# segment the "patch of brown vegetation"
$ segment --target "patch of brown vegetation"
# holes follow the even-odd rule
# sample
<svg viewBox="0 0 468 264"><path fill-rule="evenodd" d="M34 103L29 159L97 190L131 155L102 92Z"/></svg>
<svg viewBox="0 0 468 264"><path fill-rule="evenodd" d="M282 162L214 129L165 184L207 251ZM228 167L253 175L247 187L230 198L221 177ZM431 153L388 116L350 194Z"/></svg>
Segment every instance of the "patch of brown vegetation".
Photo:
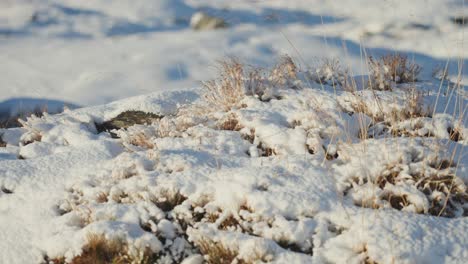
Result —
<svg viewBox="0 0 468 264"><path fill-rule="evenodd" d="M392 83L409 83L417 81L417 78L422 69L419 65L413 62L409 61L407 56L400 54L389 54L376 59L371 56L367 58L370 72L369 88L377 90L393 90Z"/></svg>
<svg viewBox="0 0 468 264"><path fill-rule="evenodd" d="M205 256L206 262L209 264L220 264L233 263L236 259L236 263L242 264L247 262L242 261L241 259L237 259L238 252L227 247L222 244L223 243L213 241L208 239L202 239L196 243L197 247L199 248L201 253Z"/></svg>
<svg viewBox="0 0 468 264"><path fill-rule="evenodd" d="M151 141L151 138L146 135L142 132L140 132L138 133L132 134L129 138L128 143L132 144L132 145L141 147L147 149L151 149L155 148L155 144Z"/></svg>
<svg viewBox="0 0 468 264"><path fill-rule="evenodd" d="M242 230L243 228L237 219L231 214L222 222L219 225L219 229L223 230L236 229L240 229Z"/></svg>
<svg viewBox="0 0 468 264"><path fill-rule="evenodd" d="M203 97L208 107L218 110L227 112L233 108L240 106L240 103L244 97L248 92L255 93L263 88L258 87L262 85L260 74L258 70L253 70L247 73L242 63L235 59L232 58L226 61L220 62L219 78L216 80L212 80L202 83L205 90Z"/></svg>
<svg viewBox="0 0 468 264"><path fill-rule="evenodd" d="M242 134L242 138L246 140L252 144L254 143L255 137L255 129L250 129L249 134L245 134L245 133Z"/></svg>
<svg viewBox="0 0 468 264"><path fill-rule="evenodd" d="M335 58L331 59L326 58L319 61L318 66L315 66L309 74L311 79L317 83L321 85L329 85L333 87L339 86L343 89L347 91L356 91L356 85L351 77L350 70L346 67L343 66L339 60Z"/></svg>
<svg viewBox="0 0 468 264"><path fill-rule="evenodd" d="M381 204L375 202L379 200L387 201L392 208L400 210L411 205L412 203L406 194L395 194L385 188L388 185L392 186L405 185L412 185L423 194L429 202L429 207L427 212L418 211L418 213L427 213L435 216L452 217L458 217L461 215L466 215L468 210L465 205L468 201L468 189L460 178L455 175L456 167L456 163L447 159L435 159L424 161L431 170L423 170L429 172L426 176L422 171L414 172L410 172L409 177L403 170L404 165L397 164L387 165L386 169L372 182L379 189L384 191L377 197L375 197L376 200L368 202L364 201L355 203L357 205L370 208L377 209L381 208ZM355 178L355 183L359 185L368 183L366 181L360 182ZM424 162L416 160L415 162L419 163Z"/></svg>
<svg viewBox="0 0 468 264"><path fill-rule="evenodd" d="M101 193L98 193L96 197L96 201L99 203L104 203L108 202L108 194L104 192L99 192Z"/></svg>
<svg viewBox="0 0 468 264"><path fill-rule="evenodd" d="M459 129L450 127L447 130L447 131L449 134L449 138L453 141L457 142L464 139Z"/></svg>
<svg viewBox="0 0 468 264"><path fill-rule="evenodd" d="M382 109L384 102L376 96L375 101L367 101L359 97L356 97L357 101L352 102L351 107L355 112L362 113L370 117L372 121L369 127L361 127L359 135L360 139L373 138L386 132L390 132L390 135L395 137L404 136L424 136L429 137L434 135L431 131L426 131L425 135L421 135L419 129L423 128L423 120L420 118L428 118L432 116L432 110L428 107L424 107L423 94L413 87L405 90L405 95L403 99L403 107L399 108L392 107L390 111ZM410 129L404 122L408 120L412 121ZM378 111L373 111L377 106ZM380 127L380 129L375 129Z"/></svg>
<svg viewBox="0 0 468 264"><path fill-rule="evenodd" d="M205 91L203 97L204 101L203 104L197 106L205 109L209 112L213 111L222 111L227 112L235 108L241 108L245 106L241 103L245 96L254 96L260 100L265 101L271 100L271 96L264 97L266 89L272 87L298 89L297 78L297 67L289 56L283 56L277 65L270 70L257 67L247 67L236 59L232 58L219 62L219 78L202 83Z"/></svg>
<svg viewBox="0 0 468 264"><path fill-rule="evenodd" d="M128 245L123 241L119 239L107 239L103 234L87 234L87 244L84 246L83 251L79 256L75 256L70 262L66 262L64 258L46 259L46 263L63 264L67 263L74 264L124 264L130 263L151 264L158 260L158 255L147 249L137 256L133 256L129 254Z"/></svg>
<svg viewBox="0 0 468 264"><path fill-rule="evenodd" d="M171 211L177 206L183 203L187 198L187 197L183 195L178 191L174 191L167 189L162 189L161 191L152 198L152 202L159 208L165 212L167 212Z"/></svg>
<svg viewBox="0 0 468 264"><path fill-rule="evenodd" d="M381 199L389 202L392 208L399 210L401 210L405 207L409 206L410 203L409 203L406 195L395 195L391 193L387 193L389 194L384 195Z"/></svg>
<svg viewBox="0 0 468 264"><path fill-rule="evenodd" d="M236 115L232 114L230 114L222 121L221 122L218 126L219 129L223 130L236 131L240 131L243 127L239 122L239 121Z"/></svg>
<svg viewBox="0 0 468 264"><path fill-rule="evenodd" d="M265 145L264 143L260 142L257 147L258 148L260 153L258 154L263 157L267 157L275 155L277 155L277 154L276 150Z"/></svg>
<svg viewBox="0 0 468 264"><path fill-rule="evenodd" d="M298 68L295 64L291 57L287 55L283 55L273 69L269 72L269 77L273 84L277 86L285 86L289 88L296 89L301 89L294 81L297 80L297 76Z"/></svg>
<svg viewBox="0 0 468 264"><path fill-rule="evenodd" d="M97 264L112 263L125 263L125 258L122 253L126 251L126 247L125 243L117 239L107 240L104 235L92 234L88 234L87 239L88 241L86 245L83 249L83 253L75 258L70 262L73 264L84 264L93 263Z"/></svg>

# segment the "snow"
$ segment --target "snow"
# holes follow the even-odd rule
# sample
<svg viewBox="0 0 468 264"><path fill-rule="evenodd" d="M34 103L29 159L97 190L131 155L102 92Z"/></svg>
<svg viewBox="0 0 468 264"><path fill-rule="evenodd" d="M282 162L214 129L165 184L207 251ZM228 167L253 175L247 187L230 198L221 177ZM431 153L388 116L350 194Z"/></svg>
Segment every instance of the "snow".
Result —
<svg viewBox="0 0 468 264"><path fill-rule="evenodd" d="M436 65L444 67L449 61L450 74L456 78L458 60L468 56L463 34L464 28L452 23L449 18L466 9L459 1L413 1L404 4L399 1L381 1L363 0L358 3L347 1L236 1L141 1L137 4L125 0L113 1L111 5L106 1L2 1L0 20L0 70L3 74L0 83L1 90L0 99L5 100L15 97L48 98L84 106L106 103L138 94L145 94L157 90L170 90L198 86L198 82L212 78L214 62L226 56L235 56L246 60L250 63L269 65L282 53L287 53L299 59L303 67L312 66L317 57L336 57L358 74L367 72L362 60L363 53L376 56L397 50L407 53L424 67L429 74ZM200 10L208 14L225 19L231 26L224 30L196 32L189 28L190 16Z"/></svg>
<svg viewBox="0 0 468 264"><path fill-rule="evenodd" d="M21 121L21 127L0 130L0 187L0 263L44 263L54 258L70 260L83 253L89 234L103 234L107 240L118 239L127 243L129 253L135 256L147 250L159 254L158 263L204 263L208 258L202 247L223 247L245 262L301 263L465 263L468 258L467 212L468 160L465 148L468 143L466 120L466 70L457 67L467 62L464 28L449 19L468 10L461 1L416 0L412 1L284 1L216 1L212 0L112 1L7 0L0 2L0 100L0 117L39 107L62 113L33 116ZM270 78L261 79L262 94L246 94L234 107L218 108L207 103L199 82L212 79L216 72L216 61L232 54L249 65L272 66L283 53L289 53L297 66L297 79L292 77L279 85ZM376 56L399 51L424 67L418 82L397 84L389 91L362 89L351 91L340 84L349 77L360 89L369 79L365 56ZM116 139L107 132L99 132L96 126L126 111L143 111L163 116L160 120L115 131ZM224 19L229 26L225 29L198 31L190 30L190 19L198 12ZM434 66L448 67L448 81L432 77ZM237 121L235 128L224 125L231 120ZM348 66L351 77L342 72ZM413 108L415 101L422 109Z"/></svg>
<svg viewBox="0 0 468 264"><path fill-rule="evenodd" d="M397 262L445 262L462 263L466 256L466 236L462 231L468 224L463 216L463 205L453 205L455 218L429 216L430 199L412 183L412 175L425 175L454 173L460 177L456 186L466 192L466 160L459 151L452 151L458 166L438 169L434 160L446 157L444 143L450 136L446 133L433 133L433 137L393 138L383 135L374 139L359 140L355 129L349 129L349 124L358 122L349 117L338 104L352 97L363 98L344 91L322 90L319 84L305 87L299 90L283 89L279 90L282 99L263 102L253 97L245 97L246 108L232 109L229 113L215 112L205 114L210 121L223 120L226 115L236 116L244 128L239 131L219 130L216 125L202 121L184 128L180 124L185 118L175 116L178 108L203 102L195 91L162 92L126 99L106 105L70 110L62 114L28 118L21 129L8 129L8 151L20 154L24 160L2 160L1 186L13 192L1 196L2 222L10 227L2 231L7 239L2 241L2 248L14 247L1 256L5 261L16 262L22 249L33 248L28 255L21 255L21 261L37 262L41 256L72 258L81 253L88 233L100 233L124 239L135 248L147 247L156 252L163 251L174 259L194 252L190 245L208 238L237 252L239 258L250 259L260 258L275 262L360 262L367 258L383 263ZM131 107L164 115L166 120L147 125L138 125L118 132L120 139L113 139L106 133L96 134L93 122L102 122ZM373 185L392 163L400 175L382 187ZM395 99L381 102L383 109L402 108L404 104L396 104L400 94L395 91L380 92ZM186 198L168 212L163 211L163 203L178 193ZM406 196L405 204L399 212L387 197ZM142 131L151 145L135 145L131 139ZM189 222L188 241L181 237L181 227L174 219ZM173 122L174 134L159 133L163 122ZM250 151L261 146L274 149L273 156L265 157L263 149L249 156ZM217 216L214 222L195 220L194 213ZM242 133L255 129L253 142L246 141ZM445 128L451 124L453 116L444 115ZM303 253L286 250L286 245L292 245ZM433 122L432 117L420 121L428 126ZM337 159L328 160L329 153L337 153ZM463 149L465 141L452 142ZM225 226L232 219L240 225ZM446 195L442 192L432 192L433 197ZM141 223L147 223L150 232L144 230ZM17 233L24 225L30 228ZM421 87L428 88L424 83L416 83ZM293 120L302 120L292 127ZM372 104L373 98L363 97ZM311 155L307 148L315 149ZM316 106L310 102L322 102ZM426 102L434 101L428 96Z"/></svg>

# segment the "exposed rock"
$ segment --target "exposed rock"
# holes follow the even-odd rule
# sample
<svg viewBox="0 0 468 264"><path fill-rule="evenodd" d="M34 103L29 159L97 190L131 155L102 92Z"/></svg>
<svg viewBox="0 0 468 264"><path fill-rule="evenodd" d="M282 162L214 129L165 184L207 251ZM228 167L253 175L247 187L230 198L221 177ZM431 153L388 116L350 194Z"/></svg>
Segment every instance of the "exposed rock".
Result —
<svg viewBox="0 0 468 264"><path fill-rule="evenodd" d="M404 28L407 29L415 29L422 30L426 31L432 29L432 27L431 25L415 22L407 24Z"/></svg>
<svg viewBox="0 0 468 264"><path fill-rule="evenodd" d="M208 15L202 12L198 12L194 14L193 14L190 21L190 26L195 30L209 30L223 28L227 27L227 23L221 18L216 17Z"/></svg>
<svg viewBox="0 0 468 264"><path fill-rule="evenodd" d="M163 116L152 113L148 113L141 111L124 111L114 118L110 120L100 124L96 124L96 128L99 134L100 133L105 131L109 132L112 130L116 129L116 130L129 127L138 124L150 124L155 121L161 119ZM112 137L117 137L117 134L111 132Z"/></svg>

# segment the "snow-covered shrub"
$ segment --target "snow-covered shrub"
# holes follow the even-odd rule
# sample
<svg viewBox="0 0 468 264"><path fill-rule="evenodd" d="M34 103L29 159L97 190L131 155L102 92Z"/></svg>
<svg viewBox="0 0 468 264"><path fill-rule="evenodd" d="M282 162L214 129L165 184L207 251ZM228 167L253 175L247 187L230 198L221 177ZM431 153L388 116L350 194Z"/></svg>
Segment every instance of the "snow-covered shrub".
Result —
<svg viewBox="0 0 468 264"><path fill-rule="evenodd" d="M42 136L41 131L41 124L42 122L41 117L39 117L33 114L29 117L26 118L26 120L18 119L18 122L28 131L22 135L20 141L22 145L27 145L32 143L36 141L41 141Z"/></svg>
<svg viewBox="0 0 468 264"><path fill-rule="evenodd" d="M223 117L223 119L219 120L218 128L222 130L238 131L242 129L243 127L239 122L238 118L235 114L231 113Z"/></svg>
<svg viewBox="0 0 468 264"><path fill-rule="evenodd" d="M370 71L369 86L371 89L378 90L392 90L395 83L409 83L417 81L417 78L422 68L417 64L408 60L407 56L399 54L391 54L380 57L380 59L376 59L371 56L367 59L368 66Z"/></svg>
<svg viewBox="0 0 468 264"><path fill-rule="evenodd" d="M188 118L185 116L175 117L167 116L160 119L155 120L152 124L148 125L134 125L125 129L116 130L115 132L118 137L122 139L123 142L126 147L132 149L131 145L141 147L147 149L152 149L156 147L154 141L156 138L177 137L181 137L188 128L194 125L189 121L185 120Z"/></svg>
<svg viewBox="0 0 468 264"><path fill-rule="evenodd" d="M416 145L400 145L394 140L382 147L372 144L368 145L367 150L373 153L374 161L369 162L370 157L362 152L357 145L352 151L353 155L350 164L361 164L360 159L368 160L367 164L368 168L355 169L345 172L348 176L343 179L342 187L346 196L351 198L355 205L376 209L385 208L392 208L409 212L448 217L459 217L466 216L468 212L466 205L468 201L468 189L462 177L457 174L457 163L450 157L445 157L442 151L431 150L427 147L420 146L420 141L416 141ZM395 153L386 153L389 149L393 149Z"/></svg>
<svg viewBox="0 0 468 264"><path fill-rule="evenodd" d="M158 189L158 191L154 194L152 194L150 200L159 208L165 212L169 212L173 210L176 206L180 205L188 198L183 195L177 190L162 189Z"/></svg>
<svg viewBox="0 0 468 264"><path fill-rule="evenodd" d="M268 77L272 84L281 88L293 88L297 89L301 87L297 79L298 68L295 64L291 57L287 55L283 55L275 66L271 70Z"/></svg>
<svg viewBox="0 0 468 264"><path fill-rule="evenodd" d="M238 253L236 251L224 246L221 242L215 242L208 239L202 239L197 242L197 246L199 247L202 254L206 256L207 264L216 264L231 263L236 260Z"/></svg>
<svg viewBox="0 0 468 264"><path fill-rule="evenodd" d="M397 84L393 91L360 90L340 91L312 83L310 89L298 89L295 75L301 74L289 58L284 58L275 68L255 72L259 85L247 91L249 69L236 66L230 70L231 84L240 89L238 102L226 108L219 90L219 107L202 99L200 103L210 107L200 114L190 105L175 105L161 118L121 126L117 138L97 133L94 124L96 110L69 113L56 117L29 120L28 127L18 129L18 138L15 142L7 132L5 139L13 153L20 135L35 129L40 133L42 141L19 147L21 155L28 147L50 145L52 162L63 154L78 152L79 158L90 148L103 157L96 158L98 165L89 164L90 169L76 168L64 184L71 187L54 197L56 229L51 227L44 252L52 258L63 255L69 261L89 251L84 235L88 233L104 234L108 240L114 234L122 239L124 256L157 256L156 263L180 263L186 261L221 263L232 261L239 263L274 262L278 263L345 262L383 262L407 254L408 245L421 241L405 234L421 229L429 250L438 247L439 239L447 247L463 245L464 236L449 231L461 225L463 219L444 219L431 216L459 217L466 215L466 161L456 155L448 155L430 146L448 143L462 149L466 142L467 131L463 123L446 114L436 113L432 116L426 112L425 83ZM386 251L388 242L378 238L394 236L405 245ZM0 177L0 185L14 191L12 198L22 193L15 191L16 182L9 183ZM129 107L125 105L124 109L104 108L99 115L109 117ZM131 100L132 105L154 106L154 100L143 104ZM410 253L409 257L401 257L402 262L419 260ZM34 154L31 159L17 162L35 166ZM443 231L435 233L429 231L436 225ZM5 198L8 191L2 187L0 193ZM36 156L43 155L45 151L36 151ZM431 256L429 252L422 252L423 257ZM46 169L45 176L54 172Z"/></svg>
<svg viewBox="0 0 468 264"><path fill-rule="evenodd" d="M21 121L33 116L37 117L41 117L45 114L43 113L48 113L48 109L47 106L40 107L38 106L34 108L22 110L10 116L6 115L7 116L1 115L0 118L0 128L7 128L18 127L22 126L23 123Z"/></svg>
<svg viewBox="0 0 468 264"><path fill-rule="evenodd" d="M380 91L364 91L354 92L347 95L345 100L340 100L340 104L344 111L348 111L352 114L356 113L360 113L370 118L372 122L366 126L361 127L360 137L363 138L380 136L389 132L391 135L396 136L416 134L413 132L419 129L418 125L424 120L431 117L432 113L431 107L425 102L424 94L414 87L401 88L397 91L392 91L393 95L391 96ZM400 125L404 123L407 124L403 127ZM422 133L429 135L429 130L428 133Z"/></svg>
<svg viewBox="0 0 468 264"><path fill-rule="evenodd" d="M122 213L137 223L132 228L138 233L147 235L155 241L150 245L160 245L150 247L138 244L131 244L129 238L124 236L120 239L110 239L106 236L112 234L89 235L81 253L74 255L71 263L179 263L188 256L199 252L192 244L187 241L184 234L183 219L174 219L173 209L180 205L187 199L179 191L162 187L155 189L153 185L150 190L139 189L132 192L123 188L103 185L86 191L82 186L77 186L71 189L71 199L59 206L64 216L71 219L68 224L91 230L93 226L118 221L118 216ZM96 244L103 255L95 255ZM94 260L98 262L79 262L82 260ZM119 179L115 182L122 182L127 179ZM114 254L116 246L119 254ZM102 258L106 258L104 262L99 262ZM117 259L121 262L111 262ZM59 256L58 260L65 260Z"/></svg>
<svg viewBox="0 0 468 264"><path fill-rule="evenodd" d="M98 264L113 263L136 263L145 264L160 263L156 261L160 258L160 255L152 252L149 248L142 250L132 250L131 248L125 240L117 238L106 238L106 235L90 233L86 237L86 244L83 248L81 254L68 261L64 258L46 259L49 263L60 264L70 263L75 264L83 264L94 263Z"/></svg>
<svg viewBox="0 0 468 264"><path fill-rule="evenodd" d="M210 111L228 111L234 108L238 108L242 107L242 101L245 96L253 96L258 98L263 101L268 101L279 96L278 89L296 88L301 87L297 78L297 67L289 56L283 56L275 67L269 70L256 67L247 67L237 60L232 58L220 63L219 77L217 79L208 81L203 83L205 91L203 96L205 105Z"/></svg>
<svg viewBox="0 0 468 264"><path fill-rule="evenodd" d="M308 78L314 81L319 84L324 85L329 85L334 87L338 86L345 90L350 91L356 90L352 79L348 69L342 65L338 59L331 59L325 58L320 61L312 70L307 72Z"/></svg>

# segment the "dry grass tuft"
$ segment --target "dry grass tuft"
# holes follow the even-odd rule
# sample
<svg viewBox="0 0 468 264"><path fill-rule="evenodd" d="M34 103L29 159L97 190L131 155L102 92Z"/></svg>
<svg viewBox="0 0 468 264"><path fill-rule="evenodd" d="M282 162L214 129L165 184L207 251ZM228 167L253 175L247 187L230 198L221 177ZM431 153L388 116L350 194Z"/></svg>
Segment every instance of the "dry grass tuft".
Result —
<svg viewBox="0 0 468 264"><path fill-rule="evenodd" d="M277 154L276 150L265 145L263 144L265 143L260 142L257 147L257 148L259 151L260 156L265 157L274 156L272 155L277 155Z"/></svg>
<svg viewBox="0 0 468 264"><path fill-rule="evenodd" d="M381 57L380 59L374 59L372 56L368 58L368 64L370 72L369 88L377 90L392 90L393 86L391 85L394 83L409 83L417 81L417 78L422 68L417 64L408 60L407 56L399 54L390 54Z"/></svg>
<svg viewBox="0 0 468 264"><path fill-rule="evenodd" d="M274 85L279 86L285 86L289 88L297 89L301 88L294 82L297 80L297 75L298 69L291 57L287 55L283 55L273 69L269 72L269 78Z"/></svg>
<svg viewBox="0 0 468 264"><path fill-rule="evenodd" d="M321 60L317 66L315 66L311 72L309 72L310 79L322 85L326 84L335 87L339 86L343 89L347 91L355 91L355 85L353 82L348 68L343 66L339 60L335 58L331 59L326 58L326 59Z"/></svg>
<svg viewBox="0 0 468 264"><path fill-rule="evenodd" d="M403 208L407 207L411 204L408 200L408 199L407 195L397 195L390 192L388 192L380 198L383 200L389 202L391 207L398 210L402 210Z"/></svg>
<svg viewBox="0 0 468 264"><path fill-rule="evenodd" d="M219 75L217 79L204 82L203 85L205 92L203 96L205 105L204 107L211 111L214 110L229 112L231 109L243 107L242 101L245 96L254 96L263 101L267 101L276 96L268 92L275 88L290 88L295 89L299 88L297 81L297 67L289 56L283 56L278 63L270 70L257 67L247 67L237 60L233 58L220 62Z"/></svg>
<svg viewBox="0 0 468 264"><path fill-rule="evenodd" d="M205 90L203 97L208 106L227 112L233 108L239 107L242 100L247 93L251 93L254 94L261 90L260 86L262 85L261 78L258 70L254 70L247 73L243 65L238 60L231 58L232 59L220 63L220 76L218 80L213 80L202 83Z"/></svg>
<svg viewBox="0 0 468 264"><path fill-rule="evenodd" d="M422 121L418 118L431 117L432 115L432 111L429 106L424 105L423 94L415 88L413 87L404 90L405 93L402 99L403 107L397 108L392 106L385 111L383 105L389 104L376 96L375 96L373 100L366 100L356 95L356 100L351 103L351 107L355 113L362 113L370 117L372 122L369 127L361 127L361 131L359 134L360 139L373 138L385 132L390 132L390 136L411 136L418 135L418 131L422 126ZM411 128L399 125L408 120L411 120ZM429 130L425 136L432 136Z"/></svg>
<svg viewBox="0 0 468 264"><path fill-rule="evenodd" d="M66 262L64 258L46 259L46 263L63 264L67 263L74 264L124 264L131 263L148 264L155 263L158 259L159 255L147 249L140 252L135 256L130 254L128 246L125 242L119 239L107 239L103 234L87 234L87 244L84 246L82 254L73 258L70 262Z"/></svg>
<svg viewBox="0 0 468 264"><path fill-rule="evenodd" d="M249 130L249 133L244 133L241 135L244 140L246 140L252 144L254 143L255 139L255 128L254 130L253 128Z"/></svg>
<svg viewBox="0 0 468 264"><path fill-rule="evenodd" d="M115 136L121 138L124 143L136 146L147 149L153 149L157 148L155 141L157 138L176 137L181 137L182 133L188 129L193 124L188 124L181 118L180 120L175 118L166 116L160 119L155 120L152 124L148 126L138 125L116 131Z"/></svg>
<svg viewBox="0 0 468 264"><path fill-rule="evenodd" d="M234 114L230 114L218 125L218 129L223 130L236 131L240 131L243 127L239 122L238 117Z"/></svg>
<svg viewBox="0 0 468 264"><path fill-rule="evenodd" d="M167 212L171 211L177 206L183 203L187 198L186 196L182 195L179 191L175 191L167 189L161 189L151 200L156 206L165 212Z"/></svg>
<svg viewBox="0 0 468 264"><path fill-rule="evenodd" d="M226 264L231 263L242 264L265 263L271 262L273 258L271 255L265 255L265 253L261 253L256 251L252 252L253 254L246 259L240 258L238 250L230 248L218 241L214 241L210 239L206 238L202 238L196 242L196 245L200 251L204 256L206 263L211 264Z"/></svg>
<svg viewBox="0 0 468 264"><path fill-rule="evenodd" d="M241 225L237 219L231 214L219 224L219 229L224 230L240 229L241 230L243 229Z"/></svg>
<svg viewBox="0 0 468 264"><path fill-rule="evenodd" d="M225 247L222 243L213 241L208 239L202 239L196 243L201 252L205 257L207 264L220 264L233 263L233 260L240 264L245 262L240 259L237 259L238 252L229 248Z"/></svg>
<svg viewBox="0 0 468 264"><path fill-rule="evenodd" d="M462 134L459 129L455 127L455 128L450 127L447 129L448 135L449 133L449 138L453 141L457 142L461 140L463 140L463 138Z"/></svg>
<svg viewBox="0 0 468 264"><path fill-rule="evenodd" d="M127 263L125 259L124 252L127 251L125 243L123 241L116 239L109 240L105 238L105 236L101 234L88 234L87 239L88 240L87 244L83 249L83 253L79 256L75 257L71 262L73 264L84 264L93 263L97 264L112 263Z"/></svg>
<svg viewBox="0 0 468 264"><path fill-rule="evenodd" d="M100 234L87 234L87 244L84 246L83 251L80 256L75 256L71 261L67 262L63 257L52 259L46 258L46 263L63 264L67 263L74 264L106 264L110 263L117 264L130 263L125 260L124 254L127 251L125 243L120 240L116 239L110 240L106 239L104 235Z"/></svg>
<svg viewBox="0 0 468 264"><path fill-rule="evenodd" d="M406 172L403 168L409 166L402 164L388 164L378 177L370 182L376 187L375 197L371 200L359 201L355 201L355 204L359 206L377 209L385 207L384 200L391 207L398 210L402 210L407 207L414 205L418 213L422 213L446 217L459 217L467 214L467 210L465 205L468 201L468 190L462 180L453 173L456 171L456 164L452 160L442 159L427 159L423 161L415 161L415 165L417 164L426 166L427 170ZM419 191L421 195L425 197L429 203L429 207L427 211L419 205L414 204L414 200L409 199L411 193L395 193L393 190L395 186L414 186L415 190ZM358 185L366 184L367 180L355 183Z"/></svg>
<svg viewBox="0 0 468 264"><path fill-rule="evenodd" d="M184 131L189 127L192 125L185 122L183 121L185 120L177 120L173 118L167 117L163 117L165 118L160 119L153 123L153 126L157 127L156 128L156 136L160 138L171 137L175 137L180 136L179 134L183 131Z"/></svg>
<svg viewBox="0 0 468 264"><path fill-rule="evenodd" d="M404 107L400 109L395 109L395 108L391 111L389 116L384 118L386 122L390 124L391 127L395 127L396 124L405 120L407 120L422 117L432 117L432 110L428 107L424 107L423 98L423 94L415 88L405 90Z"/></svg>
<svg viewBox="0 0 468 264"><path fill-rule="evenodd" d="M108 196L108 194L104 192L99 192L96 197L96 202L101 203L105 203L109 201Z"/></svg>
<svg viewBox="0 0 468 264"><path fill-rule="evenodd" d="M431 117L432 110L428 107L424 107L423 98L423 93L415 88L413 86L412 88L405 90L404 108L396 114L392 113L394 121L399 121L419 117Z"/></svg>
<svg viewBox="0 0 468 264"><path fill-rule="evenodd" d="M148 149L152 149L155 148L155 144L151 141L151 138L146 135L142 132L139 132L129 136L128 140L128 144L129 143L133 145Z"/></svg>

